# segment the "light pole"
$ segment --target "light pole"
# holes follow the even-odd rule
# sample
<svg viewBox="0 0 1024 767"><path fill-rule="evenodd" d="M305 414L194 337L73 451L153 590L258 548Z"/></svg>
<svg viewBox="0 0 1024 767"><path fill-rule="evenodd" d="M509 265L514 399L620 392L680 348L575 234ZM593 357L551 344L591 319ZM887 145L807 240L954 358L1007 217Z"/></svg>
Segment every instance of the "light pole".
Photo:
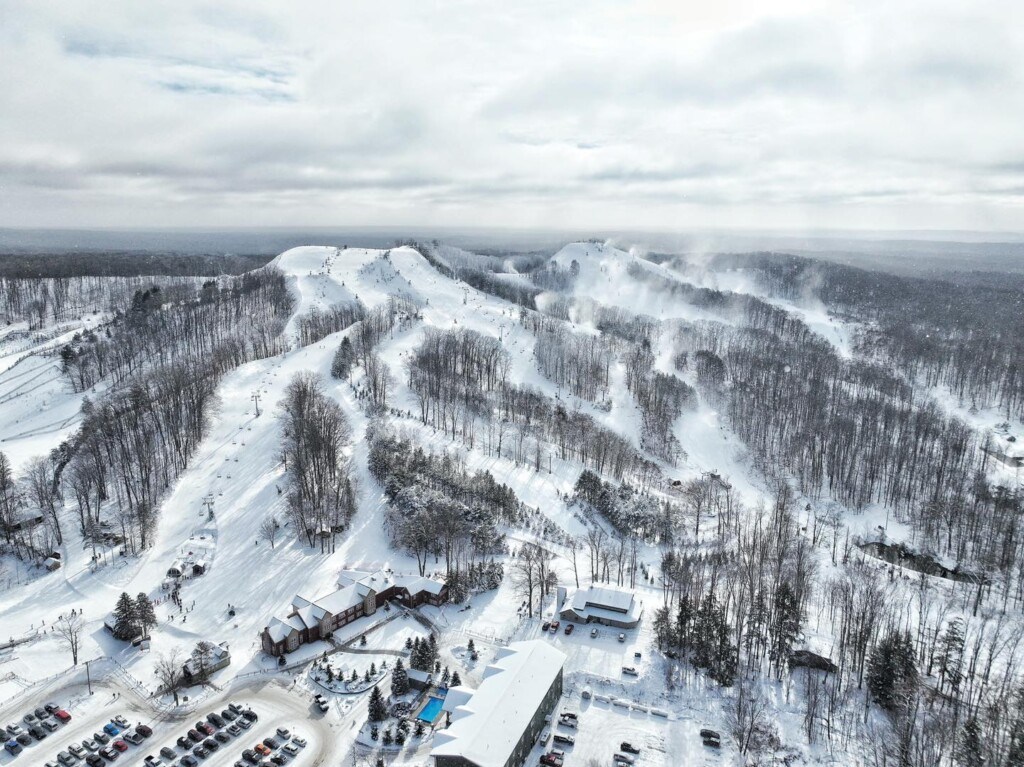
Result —
<svg viewBox="0 0 1024 767"><path fill-rule="evenodd" d="M258 417L260 416L259 403L260 396L258 391L252 394L251 399L255 404L255 416Z"/></svg>

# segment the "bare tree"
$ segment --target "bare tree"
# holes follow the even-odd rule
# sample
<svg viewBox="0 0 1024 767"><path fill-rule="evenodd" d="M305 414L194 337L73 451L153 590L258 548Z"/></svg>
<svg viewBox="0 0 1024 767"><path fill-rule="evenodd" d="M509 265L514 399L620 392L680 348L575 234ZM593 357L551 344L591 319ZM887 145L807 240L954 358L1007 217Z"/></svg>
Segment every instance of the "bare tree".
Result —
<svg viewBox="0 0 1024 767"><path fill-rule="evenodd" d="M81 643L81 638L84 622L79 613L73 612L69 614L62 614L54 625L55 630L62 641L72 653L73 665L77 665Z"/></svg>
<svg viewBox="0 0 1024 767"><path fill-rule="evenodd" d="M175 648L166 653L162 653L158 656L155 668L155 672L160 683L162 692L173 694L175 706L179 703L178 691L183 679L183 654L179 648Z"/></svg>
<svg viewBox="0 0 1024 767"><path fill-rule="evenodd" d="M259 533L262 538L270 544L273 550L280 525L272 514L262 522L259 529Z"/></svg>

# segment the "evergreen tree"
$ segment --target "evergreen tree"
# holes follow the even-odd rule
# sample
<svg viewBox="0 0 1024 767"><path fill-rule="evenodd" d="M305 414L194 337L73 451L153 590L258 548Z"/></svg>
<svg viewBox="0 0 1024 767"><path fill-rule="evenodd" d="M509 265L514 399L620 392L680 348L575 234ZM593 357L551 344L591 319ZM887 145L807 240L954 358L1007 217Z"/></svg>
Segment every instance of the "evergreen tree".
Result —
<svg viewBox="0 0 1024 767"><path fill-rule="evenodd" d="M962 657L964 646L963 623L959 617L953 619L948 625L942 637L940 644L938 661L940 680L940 691L948 687L950 694L958 697L962 678Z"/></svg>
<svg viewBox="0 0 1024 767"><path fill-rule="evenodd" d="M868 688L876 702L884 708L892 712L904 708L916 691L918 679L912 643L909 634L902 634L897 631L890 631L874 649L869 660L867 674Z"/></svg>
<svg viewBox="0 0 1024 767"><path fill-rule="evenodd" d="M475 644L473 638L470 638L468 642L467 648L470 653L471 653L475 651Z"/></svg>
<svg viewBox="0 0 1024 767"><path fill-rule="evenodd" d="M958 765L962 767L983 767L986 762L983 750L983 744L979 725L975 717L970 717L965 724L956 745L955 757Z"/></svg>
<svg viewBox="0 0 1024 767"><path fill-rule="evenodd" d="M441 677L441 687L448 687L450 679L450 672L447 666L445 666Z"/></svg>
<svg viewBox="0 0 1024 767"><path fill-rule="evenodd" d="M411 637L407 637L405 644L405 648L410 651L413 647L413 642Z"/></svg>
<svg viewBox="0 0 1024 767"><path fill-rule="evenodd" d="M422 720L417 720L415 726L414 731L414 735L418 738L424 736L424 726Z"/></svg>
<svg viewBox="0 0 1024 767"><path fill-rule="evenodd" d="M379 722L384 720L387 716L387 711L385 702L382 694L378 686L374 686L371 691L368 706L369 721L374 722Z"/></svg>
<svg viewBox="0 0 1024 767"><path fill-rule="evenodd" d="M148 596L143 593L139 593L136 598L135 603L137 620L144 633L147 635L150 629L155 628L158 624L158 620L152 602Z"/></svg>
<svg viewBox="0 0 1024 767"><path fill-rule="evenodd" d="M374 662L371 662L371 665L369 669L369 673L371 677L376 676L377 672L376 666Z"/></svg>
<svg viewBox="0 0 1024 767"><path fill-rule="evenodd" d="M370 733L370 736L373 741L377 741L379 738L379 729L376 725L372 725Z"/></svg>
<svg viewBox="0 0 1024 767"><path fill-rule="evenodd" d="M395 736L395 744L399 746L405 745L406 737L406 732L400 727L396 729Z"/></svg>
<svg viewBox="0 0 1024 767"><path fill-rule="evenodd" d="M393 741L393 737L392 732L390 728L385 729L382 735L382 744L385 746L390 746Z"/></svg>
<svg viewBox="0 0 1024 767"><path fill-rule="evenodd" d="M354 683L358 681L358 677L357 670L353 669L350 677L350 681Z"/></svg>
<svg viewBox="0 0 1024 767"><path fill-rule="evenodd" d="M138 626L137 606L128 593L123 592L120 596L114 610L114 619L115 623L113 631L114 636L123 641L131 640L136 634Z"/></svg>
<svg viewBox="0 0 1024 767"><path fill-rule="evenodd" d="M457 671L454 671L451 677L450 684L451 687L456 687L461 685L461 679Z"/></svg>
<svg viewBox="0 0 1024 767"><path fill-rule="evenodd" d="M407 693L409 689L408 675L400 657L396 662L391 678L391 696L398 697Z"/></svg>

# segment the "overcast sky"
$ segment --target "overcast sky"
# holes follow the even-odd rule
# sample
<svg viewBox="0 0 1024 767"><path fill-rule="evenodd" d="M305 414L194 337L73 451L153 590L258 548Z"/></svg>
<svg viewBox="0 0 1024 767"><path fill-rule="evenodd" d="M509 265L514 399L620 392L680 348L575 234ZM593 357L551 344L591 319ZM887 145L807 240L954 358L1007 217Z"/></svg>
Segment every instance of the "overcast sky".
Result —
<svg viewBox="0 0 1024 767"><path fill-rule="evenodd" d="M964 1L705 0L436 2L256 2L6 0L0 7L0 227L414 225L687 229L692 227L1024 230L1024 24L1018 2Z"/></svg>

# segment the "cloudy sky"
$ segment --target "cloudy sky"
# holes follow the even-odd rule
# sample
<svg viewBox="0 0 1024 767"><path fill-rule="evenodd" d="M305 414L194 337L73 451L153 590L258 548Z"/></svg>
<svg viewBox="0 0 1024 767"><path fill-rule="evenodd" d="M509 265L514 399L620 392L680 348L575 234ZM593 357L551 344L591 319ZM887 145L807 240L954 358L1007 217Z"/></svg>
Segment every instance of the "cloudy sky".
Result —
<svg viewBox="0 0 1024 767"><path fill-rule="evenodd" d="M557 2L384 1L258 2L6 0L0 7L0 226L131 227L366 225L688 228L803 228L1024 230L1024 21L1016 1L868 0L852 3L823 0L664 0Z"/></svg>

